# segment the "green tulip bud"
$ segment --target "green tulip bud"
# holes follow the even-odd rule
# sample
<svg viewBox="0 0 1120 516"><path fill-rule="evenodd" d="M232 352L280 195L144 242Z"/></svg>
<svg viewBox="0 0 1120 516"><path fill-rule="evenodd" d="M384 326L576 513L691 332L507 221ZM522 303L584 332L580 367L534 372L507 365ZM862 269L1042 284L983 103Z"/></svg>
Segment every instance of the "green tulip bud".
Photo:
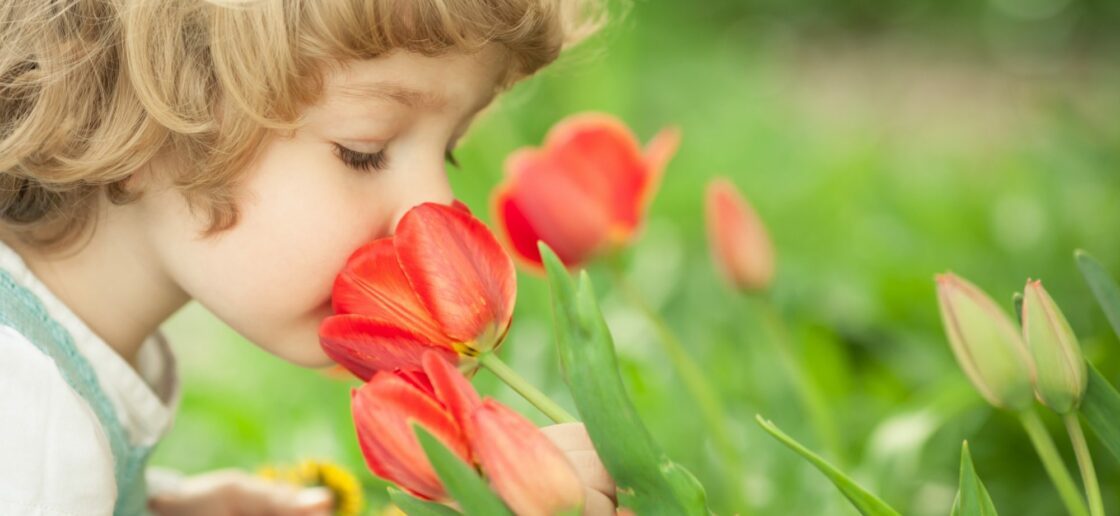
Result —
<svg viewBox="0 0 1120 516"><path fill-rule="evenodd" d="M1041 402L1059 414L1065 414L1077 408L1086 389L1088 376L1086 363L1082 356L1078 340L1063 313L1038 280L1028 281L1025 290L1022 318L1023 337L1037 367L1036 394Z"/></svg>
<svg viewBox="0 0 1120 516"><path fill-rule="evenodd" d="M978 287L951 273L936 276L941 316L953 352L961 368L982 396L995 407L1017 411L1028 408L1033 401L1032 379L1035 373L1032 359L1016 326L999 306Z"/></svg>

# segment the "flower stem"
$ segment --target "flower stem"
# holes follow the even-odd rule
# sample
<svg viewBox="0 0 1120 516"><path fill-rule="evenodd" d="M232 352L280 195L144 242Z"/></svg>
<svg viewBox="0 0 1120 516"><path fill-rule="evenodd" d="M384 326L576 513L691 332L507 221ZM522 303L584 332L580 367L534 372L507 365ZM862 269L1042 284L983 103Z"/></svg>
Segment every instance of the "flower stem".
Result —
<svg viewBox="0 0 1120 516"><path fill-rule="evenodd" d="M690 396L695 400L700 409L701 415L713 436L715 445L722 460L721 466L732 483L731 491L736 494L740 514L745 514L746 502L742 498L740 480L745 471L740 456L732 440L725 423L725 415L717 394L708 381L705 372L686 350L682 343L661 315L656 311L627 279L620 265L616 263L611 263L610 271L616 286L630 303L642 312L645 317L653 324L665 351Z"/></svg>
<svg viewBox="0 0 1120 516"><path fill-rule="evenodd" d="M1019 418L1050 478L1071 515L1076 516L1088 516L1086 505L1059 454L1053 441L1044 426L1036 411L1031 408L1018 413Z"/></svg>
<svg viewBox="0 0 1120 516"><path fill-rule="evenodd" d="M1103 502L1091 455L1079 420L1075 410L1062 416L1078 462L1084 487L1092 516L1105 516Z"/></svg>
<svg viewBox="0 0 1120 516"><path fill-rule="evenodd" d="M493 352L487 352L478 357L479 363L491 372L556 423L562 423L577 422L577 419L549 398L538 389L527 381L511 368Z"/></svg>
<svg viewBox="0 0 1120 516"><path fill-rule="evenodd" d="M789 333L783 320L778 314L769 298L748 296L748 301L754 301L754 306L769 337L766 341L776 355L799 398L808 419L821 443L839 465L843 465L845 461L840 436L822 392L817 384L811 380L802 362L795 357L790 349Z"/></svg>

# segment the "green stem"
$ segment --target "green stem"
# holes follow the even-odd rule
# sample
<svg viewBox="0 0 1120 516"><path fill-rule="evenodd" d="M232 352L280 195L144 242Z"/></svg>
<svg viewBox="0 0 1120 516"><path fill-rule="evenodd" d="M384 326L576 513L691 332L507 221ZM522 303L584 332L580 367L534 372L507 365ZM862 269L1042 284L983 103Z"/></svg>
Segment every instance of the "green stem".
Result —
<svg viewBox="0 0 1120 516"><path fill-rule="evenodd" d="M1091 455L1079 420L1075 410L1062 416L1076 456L1089 505L1090 513L1094 516L1105 516L1102 497Z"/></svg>
<svg viewBox="0 0 1120 516"><path fill-rule="evenodd" d="M839 466L842 466L845 462L840 436L824 396L817 384L811 380L802 362L791 353L789 333L769 298L747 296L753 303L770 338L766 339L792 384L818 438Z"/></svg>
<svg viewBox="0 0 1120 516"><path fill-rule="evenodd" d="M1019 418L1050 478L1071 515L1076 516L1088 516L1088 511L1082 498L1072 478L1060 456L1055 445L1035 410L1031 408L1018 413Z"/></svg>
<svg viewBox="0 0 1120 516"><path fill-rule="evenodd" d="M630 303L642 312L645 317L653 324L665 351L689 394L696 402L700 409L701 415L712 434L722 462L722 468L732 483L731 490L737 498L736 503L740 509L739 514L745 514L746 503L742 496L740 478L744 471L740 455L732 440L725 423L725 415L717 394L708 381L703 370L692 357L661 315L652 307L635 287L628 281L621 267L616 263L611 263L610 270L616 286Z"/></svg>
<svg viewBox="0 0 1120 516"><path fill-rule="evenodd" d="M491 372L556 423L562 423L577 422L577 419L549 398L538 389L527 381L511 368L493 352L487 352L478 357L479 363Z"/></svg>

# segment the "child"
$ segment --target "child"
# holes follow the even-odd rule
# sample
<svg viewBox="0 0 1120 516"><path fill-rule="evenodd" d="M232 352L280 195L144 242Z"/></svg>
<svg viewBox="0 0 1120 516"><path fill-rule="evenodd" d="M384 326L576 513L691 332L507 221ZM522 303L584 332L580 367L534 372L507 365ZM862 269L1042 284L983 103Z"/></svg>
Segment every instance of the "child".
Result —
<svg viewBox="0 0 1120 516"><path fill-rule="evenodd" d="M145 460L170 425L180 396L174 360L158 326L191 299L198 301L247 339L289 361L312 368L328 364L316 337L319 322L330 313L331 282L349 254L363 243L390 234L401 214L420 202L453 200L443 165L477 113L502 90L553 61L563 46L583 36L596 22L593 6L573 0L370 0L214 2L198 1L19 0L0 3L0 514L138 514L150 509L167 514L326 514L331 502L318 491L294 492L234 471L204 475L146 493ZM587 513L613 513L613 486L580 425L546 428L571 458L588 487Z"/></svg>

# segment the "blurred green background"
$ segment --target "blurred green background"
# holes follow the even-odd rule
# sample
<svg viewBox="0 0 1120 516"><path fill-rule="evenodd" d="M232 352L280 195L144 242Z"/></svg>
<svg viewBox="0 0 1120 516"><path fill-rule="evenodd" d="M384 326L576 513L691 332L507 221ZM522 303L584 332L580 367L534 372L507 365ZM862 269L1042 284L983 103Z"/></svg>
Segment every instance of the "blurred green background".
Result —
<svg viewBox="0 0 1120 516"><path fill-rule="evenodd" d="M504 157L517 147L539 144L548 128L566 115L587 110L611 112L630 124L643 142L667 124L683 130L683 142L654 201L646 229L629 257L629 272L703 365L727 406L730 427L748 470L739 478L718 473L716 453L647 321L616 294L600 270L595 275L632 395L653 433L670 454L701 477L718 514L854 514L823 476L759 429L752 419L759 412L814 449L822 450L748 307L720 283L708 258L700 200L706 181L725 174L749 197L769 227L780 257L774 299L794 335L793 352L808 365L839 426L843 467L906 515L947 514L955 492L961 439L969 439L978 470L1003 514L1062 514L1058 498L1014 417L990 410L970 388L950 355L938 318L932 275L952 269L1006 302L1028 277L1042 279L1081 337L1086 354L1111 380L1120 380L1120 350L1071 259L1074 248L1085 248L1120 276L1120 59L1120 2L1069 0L706 0L702 2L638 1L616 7L613 21L602 33L538 76L518 86L488 112L457 152L463 170L450 172L458 195L488 220L488 194L501 176ZM175 426L153 461L191 473L224 467L255 468L315 457L341 462L357 473L377 507L384 487L364 469L347 408L353 383L289 365L255 348L192 303L164 327L181 360L185 397ZM515 324L502 352L508 362L568 406L553 347L543 279L522 274ZM1090 436L1107 508L1120 512L1119 465ZM474 379L479 388L544 424L544 419L483 370ZM1075 477L1077 468L1056 418L1047 419ZM736 508L733 492L739 492L749 505Z"/></svg>

